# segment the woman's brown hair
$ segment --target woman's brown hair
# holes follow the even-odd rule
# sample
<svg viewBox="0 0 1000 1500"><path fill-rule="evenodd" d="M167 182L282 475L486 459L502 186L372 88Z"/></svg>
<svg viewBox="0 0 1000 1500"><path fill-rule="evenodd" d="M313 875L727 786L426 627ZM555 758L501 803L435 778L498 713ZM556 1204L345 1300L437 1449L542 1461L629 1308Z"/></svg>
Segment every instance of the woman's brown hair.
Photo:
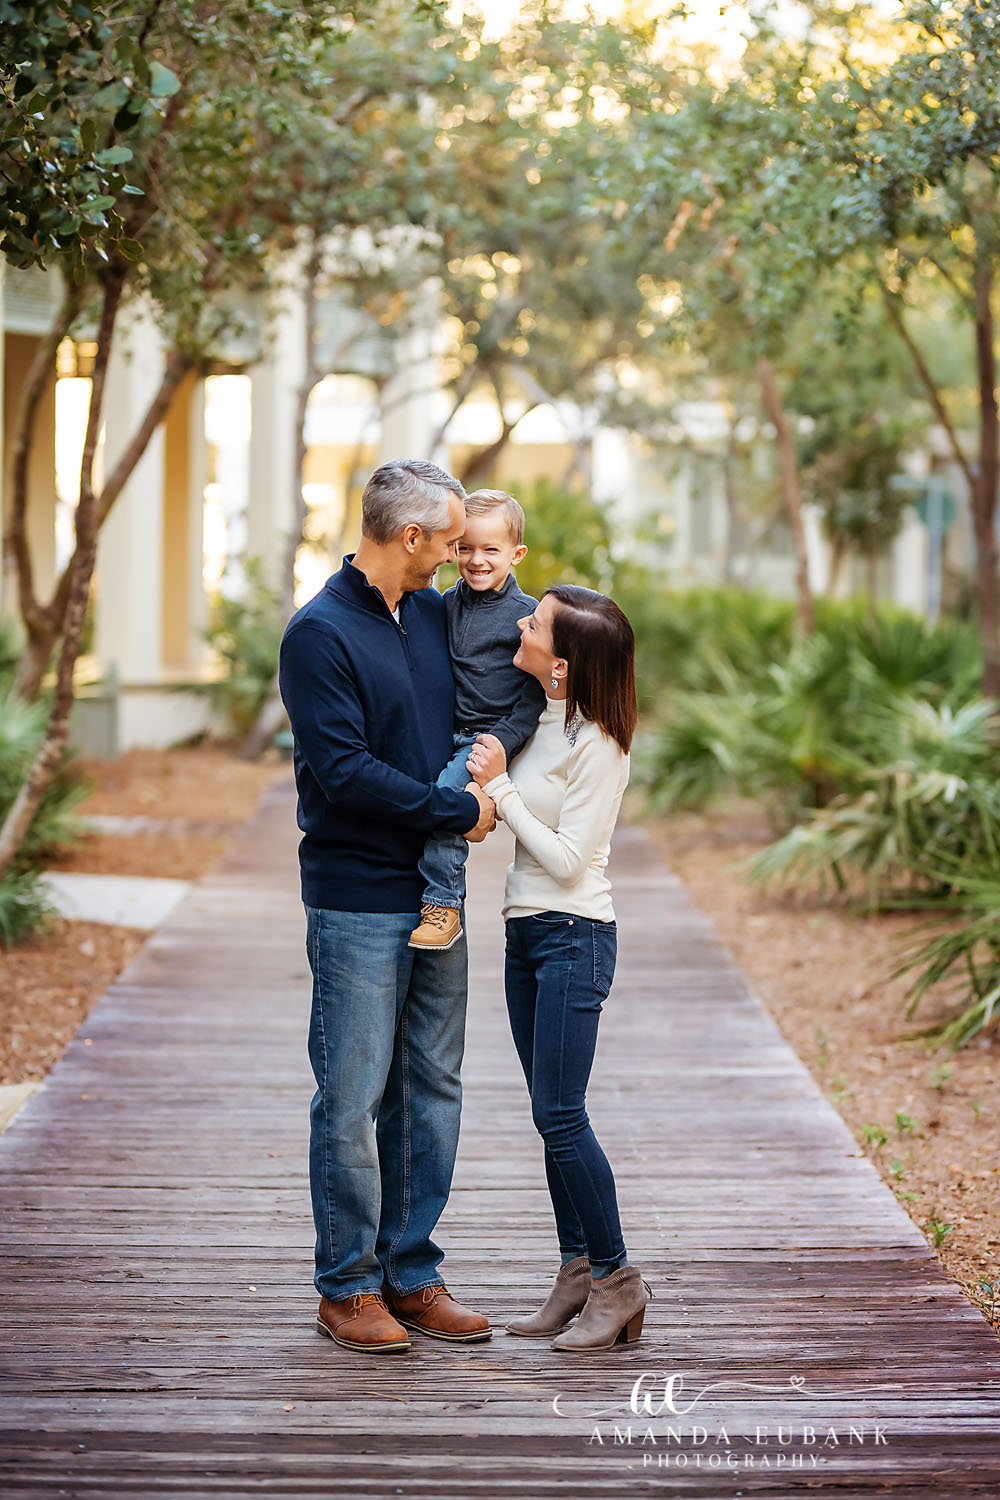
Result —
<svg viewBox="0 0 1000 1500"><path fill-rule="evenodd" d="M636 725L637 711L634 665L634 634L626 615L613 600L596 591L573 585L556 585L544 591L558 603L552 621L553 654L568 662L566 710L566 724L570 723L576 711L596 724L628 754Z"/></svg>

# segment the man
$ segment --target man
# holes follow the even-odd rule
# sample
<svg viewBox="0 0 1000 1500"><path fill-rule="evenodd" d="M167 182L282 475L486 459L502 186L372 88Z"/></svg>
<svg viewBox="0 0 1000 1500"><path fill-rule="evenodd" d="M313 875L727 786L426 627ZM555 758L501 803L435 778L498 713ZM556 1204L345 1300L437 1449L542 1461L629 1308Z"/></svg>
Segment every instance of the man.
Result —
<svg viewBox="0 0 1000 1500"><path fill-rule="evenodd" d="M446 830L480 840L494 824L494 804L474 787L456 791L433 784L451 752L454 689L447 647L444 599L430 586L438 565L452 560L466 523L460 482L432 463L407 460L384 464L371 475L362 497L362 538L356 553L292 619L283 637L279 681L294 734L302 887L313 988L309 1053L318 1088L311 1106L310 1177L317 1238L315 1284L321 1296L317 1327L347 1348L385 1353L409 1350L408 1327L446 1341L468 1342L491 1338L489 1321L452 1300L437 1271L443 1254L430 1238L449 1194L458 1139L467 980L465 940L446 954L425 955L407 946L420 909L419 859L429 831Z"/></svg>

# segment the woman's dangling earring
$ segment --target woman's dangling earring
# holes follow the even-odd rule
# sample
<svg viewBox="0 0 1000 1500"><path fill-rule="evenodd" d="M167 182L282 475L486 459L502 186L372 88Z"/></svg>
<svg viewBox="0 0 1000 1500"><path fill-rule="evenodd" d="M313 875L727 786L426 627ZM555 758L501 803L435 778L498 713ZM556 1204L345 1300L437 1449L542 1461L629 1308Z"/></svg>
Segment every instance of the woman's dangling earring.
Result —
<svg viewBox="0 0 1000 1500"><path fill-rule="evenodd" d="M558 689L558 680L553 677L550 680L550 685L552 690L555 691Z"/></svg>

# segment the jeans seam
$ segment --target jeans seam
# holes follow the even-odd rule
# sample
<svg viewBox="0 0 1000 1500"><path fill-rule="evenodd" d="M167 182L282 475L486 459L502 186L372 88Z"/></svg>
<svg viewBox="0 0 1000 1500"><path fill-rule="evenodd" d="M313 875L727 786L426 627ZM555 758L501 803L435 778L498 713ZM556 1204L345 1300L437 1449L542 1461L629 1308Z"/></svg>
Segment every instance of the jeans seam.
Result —
<svg viewBox="0 0 1000 1500"><path fill-rule="evenodd" d="M327 1213L327 1238L330 1257L334 1259L333 1214L333 1195L330 1191L329 1135L329 1123L327 1107L327 1098L329 1067L329 1052L326 1044L324 1008L320 958L322 919L321 911L317 910L314 935L314 971L318 1010L318 1028L322 1052L322 1077L321 1090L324 1102L323 1171Z"/></svg>
<svg viewBox="0 0 1000 1500"><path fill-rule="evenodd" d="M407 1019L404 1007L399 1024L401 1095L401 1123L403 1142L401 1213L397 1232L390 1244L387 1255L387 1270L391 1281L395 1284L396 1251L406 1229L409 1211L411 1166L410 1149L410 1113L407 1035Z"/></svg>

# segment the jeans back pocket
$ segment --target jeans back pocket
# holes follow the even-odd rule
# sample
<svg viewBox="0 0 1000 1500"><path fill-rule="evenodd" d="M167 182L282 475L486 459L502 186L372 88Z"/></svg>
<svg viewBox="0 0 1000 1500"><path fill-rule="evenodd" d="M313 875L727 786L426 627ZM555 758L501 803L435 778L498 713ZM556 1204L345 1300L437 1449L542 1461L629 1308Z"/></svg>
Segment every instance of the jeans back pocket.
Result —
<svg viewBox="0 0 1000 1500"><path fill-rule="evenodd" d="M592 923L593 943L593 980L595 988L603 998L607 998L610 992L616 967L617 947L617 927L614 921L605 923L596 921Z"/></svg>

